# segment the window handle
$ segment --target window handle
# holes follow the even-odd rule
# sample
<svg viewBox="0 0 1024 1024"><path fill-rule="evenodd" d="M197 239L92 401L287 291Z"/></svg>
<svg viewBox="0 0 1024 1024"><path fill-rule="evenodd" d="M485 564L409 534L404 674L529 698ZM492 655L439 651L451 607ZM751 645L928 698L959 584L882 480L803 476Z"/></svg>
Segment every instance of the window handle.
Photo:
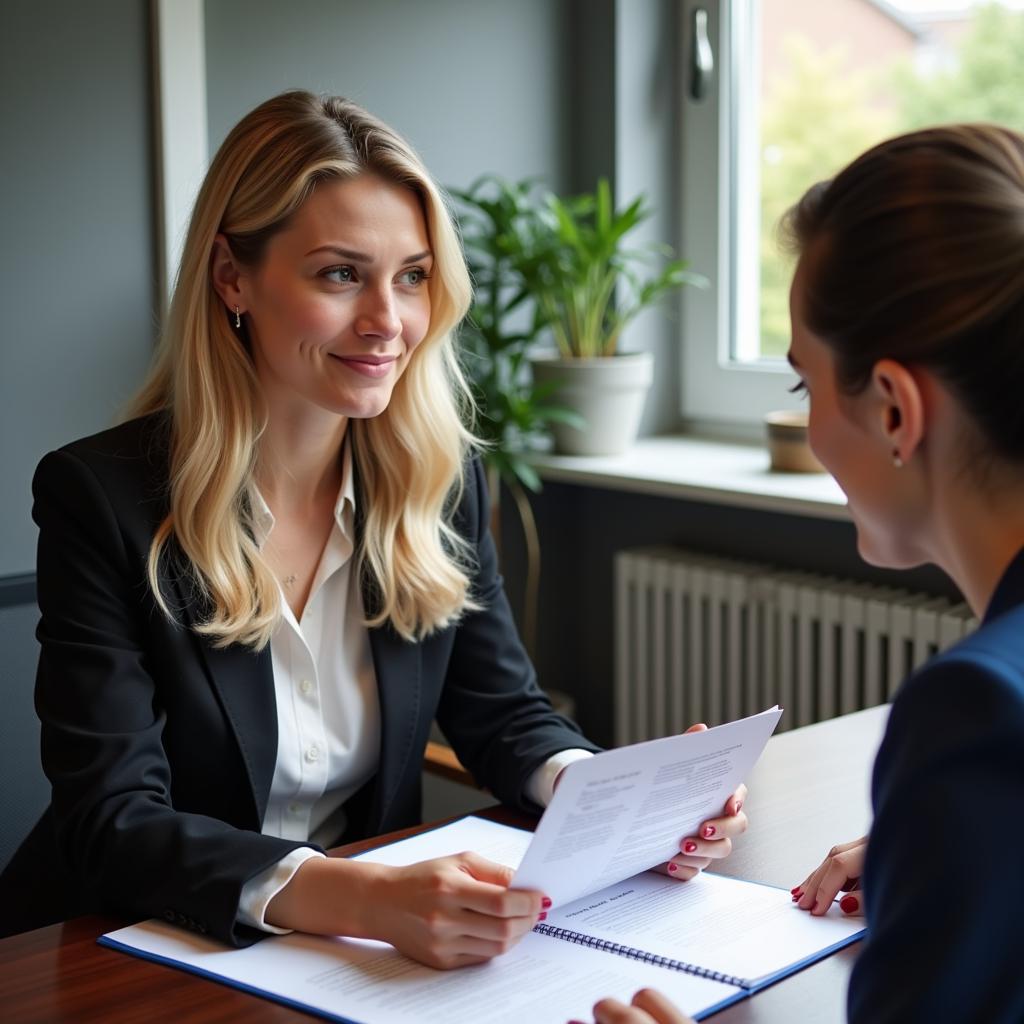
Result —
<svg viewBox="0 0 1024 1024"><path fill-rule="evenodd" d="M714 57L708 34L708 14L706 8L696 8L693 15L690 55L691 59L690 80L690 97L696 101L702 101L706 96L714 69Z"/></svg>

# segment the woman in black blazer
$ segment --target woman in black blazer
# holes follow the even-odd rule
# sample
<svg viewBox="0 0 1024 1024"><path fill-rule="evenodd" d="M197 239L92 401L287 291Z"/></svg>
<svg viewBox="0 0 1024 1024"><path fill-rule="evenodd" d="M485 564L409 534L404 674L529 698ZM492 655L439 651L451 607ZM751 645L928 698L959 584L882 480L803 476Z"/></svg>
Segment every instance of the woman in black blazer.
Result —
<svg viewBox="0 0 1024 1024"><path fill-rule="evenodd" d="M41 655L37 684L44 767L54 787L51 806L6 870L0 885L0 922L7 933L97 909L164 918L239 946L290 929L382 939L439 968L478 962L505 950L542 915L543 893L509 890L510 871L469 854L398 869L322 857L322 847L414 824L420 816L420 765L434 718L477 780L510 805L539 811L566 765L597 750L543 696L513 627L489 534L486 488L462 414L469 402L451 335L469 304L470 286L458 239L437 188L405 141L352 103L296 92L268 101L241 121L219 149L196 202L161 351L127 423L47 455L34 478ZM739 793L715 822L716 840L692 838L673 875L683 879L729 849L729 838L745 828Z"/></svg>
<svg viewBox="0 0 1024 1024"><path fill-rule="evenodd" d="M935 1023L1019 1024L1024 1018L1024 979L1018 957L1024 946L1024 873L1017 858L1024 839L1024 383L1024 136L995 125L965 125L931 129L892 139L867 152L832 180L812 188L788 217L799 261L791 292L793 331L789 357L810 400L810 442L847 494L862 556L873 564L899 568L932 562L952 577L981 623L980 628L921 668L903 684L894 701L872 782L874 820L869 838L835 847L823 864L792 891L797 906L820 916L842 891L841 913L866 913L868 935L851 976L847 1015L854 1024ZM682 1024L686 1019L656 994L642 992L631 1008L607 1000L594 1008L600 1024Z"/></svg>

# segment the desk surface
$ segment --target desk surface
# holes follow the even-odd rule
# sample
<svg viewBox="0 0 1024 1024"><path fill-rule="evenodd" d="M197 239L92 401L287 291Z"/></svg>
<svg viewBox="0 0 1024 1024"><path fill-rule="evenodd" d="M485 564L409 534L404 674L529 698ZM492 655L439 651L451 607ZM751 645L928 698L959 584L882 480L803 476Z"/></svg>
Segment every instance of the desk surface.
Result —
<svg viewBox="0 0 1024 1024"><path fill-rule="evenodd" d="M243 1020L250 1024L310 1020L305 1014L180 971L138 959L96 945L96 937L125 923L114 919L86 917L0 941L0 1012L6 1020L119 1024L148 1020L185 1020L199 1024ZM783 734L770 741L749 782L750 792L746 805L753 826L721 870L725 874L790 887L802 880L833 844L864 833L870 816L868 789L870 769L889 709L882 707ZM855 945L714 1016L715 1024L779 1024L798 1020L805 1024L839 1024L844 1020L847 976L858 951ZM523 818L498 807L486 815L500 821L523 825ZM382 843L377 839L344 847L338 853L353 853ZM418 830L388 836L392 839Z"/></svg>

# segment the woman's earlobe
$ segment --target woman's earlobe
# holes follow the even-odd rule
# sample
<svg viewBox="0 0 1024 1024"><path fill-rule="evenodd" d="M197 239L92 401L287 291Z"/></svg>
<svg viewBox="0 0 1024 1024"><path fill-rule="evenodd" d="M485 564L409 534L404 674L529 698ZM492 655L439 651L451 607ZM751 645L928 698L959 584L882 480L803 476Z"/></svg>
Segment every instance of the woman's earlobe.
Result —
<svg viewBox="0 0 1024 1024"><path fill-rule="evenodd" d="M873 383L882 406L880 410L882 439L890 452L893 465L898 468L906 464L913 455L923 436L925 427L925 404L920 382L910 369L898 361L886 359L875 364L873 375Z"/></svg>
<svg viewBox="0 0 1024 1024"><path fill-rule="evenodd" d="M240 286L241 273L225 236L219 233L215 238L210 258L210 273L213 286L230 312L243 305Z"/></svg>

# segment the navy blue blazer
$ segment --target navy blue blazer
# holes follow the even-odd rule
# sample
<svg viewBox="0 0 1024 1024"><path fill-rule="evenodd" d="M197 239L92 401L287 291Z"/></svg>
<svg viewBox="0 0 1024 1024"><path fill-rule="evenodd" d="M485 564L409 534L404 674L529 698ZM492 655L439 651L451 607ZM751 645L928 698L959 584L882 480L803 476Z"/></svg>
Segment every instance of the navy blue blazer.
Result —
<svg viewBox="0 0 1024 1024"><path fill-rule="evenodd" d="M270 649L257 653L236 644L220 650L188 628L203 617L203 606L174 570L167 573L167 590L182 622L175 625L155 605L145 566L151 540L168 507L168 431L165 417L151 415L74 443L43 458L34 480L34 517L40 528L37 584L41 615L36 704L42 723L42 764L53 785L51 806L0 877L0 933L24 930L80 913L107 911L136 916L159 916L239 946L265 935L235 921L243 884L301 844L259 834L276 761L277 727ZM532 811L523 789L531 773L556 751L572 747L596 750L570 722L552 711L518 638L497 570L484 475L474 460L453 522L476 553L473 593L483 609L417 643L406 642L387 626L369 631L382 715L380 762L375 778L349 802L345 841L409 826L420 821L422 763L431 723L435 716L465 767L501 801ZM374 607L372 588L363 587L367 609Z"/></svg>
<svg viewBox="0 0 1024 1024"><path fill-rule="evenodd" d="M868 846L864 876L868 937L852 973L848 1001L849 1020L855 1024L963 1022L1018 1024L1024 1020L1024 792L1024 555L1022 551L1004 572L979 630L924 666L906 682L895 699L874 771L872 792L875 815Z"/></svg>

